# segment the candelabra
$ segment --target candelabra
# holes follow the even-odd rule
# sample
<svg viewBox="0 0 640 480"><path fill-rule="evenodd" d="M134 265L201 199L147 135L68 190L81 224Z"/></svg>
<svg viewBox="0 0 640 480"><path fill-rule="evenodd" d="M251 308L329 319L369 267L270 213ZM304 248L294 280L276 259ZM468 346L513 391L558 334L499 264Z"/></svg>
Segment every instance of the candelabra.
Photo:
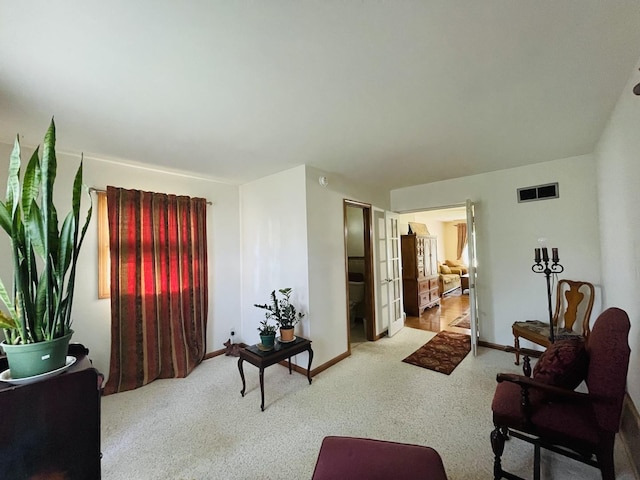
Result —
<svg viewBox="0 0 640 480"><path fill-rule="evenodd" d="M564 267L559 263L558 250L557 248L552 248L552 253L551 264L549 257L547 247L535 248L535 253L534 264L532 267L533 272L538 273L544 273L546 278L547 290L548 308L550 332L550 342L554 343L555 339L553 318L552 307L551 276L552 273L560 273L564 271Z"/></svg>

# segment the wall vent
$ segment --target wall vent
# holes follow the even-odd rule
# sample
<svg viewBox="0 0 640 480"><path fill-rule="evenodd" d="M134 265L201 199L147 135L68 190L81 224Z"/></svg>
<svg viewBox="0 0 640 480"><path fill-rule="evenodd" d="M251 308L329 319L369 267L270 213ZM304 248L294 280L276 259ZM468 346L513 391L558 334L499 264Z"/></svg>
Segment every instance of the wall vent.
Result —
<svg viewBox="0 0 640 480"><path fill-rule="evenodd" d="M539 200L544 200L554 198L559 198L559 193L558 182L548 184L529 187L518 188L517 193L518 203Z"/></svg>

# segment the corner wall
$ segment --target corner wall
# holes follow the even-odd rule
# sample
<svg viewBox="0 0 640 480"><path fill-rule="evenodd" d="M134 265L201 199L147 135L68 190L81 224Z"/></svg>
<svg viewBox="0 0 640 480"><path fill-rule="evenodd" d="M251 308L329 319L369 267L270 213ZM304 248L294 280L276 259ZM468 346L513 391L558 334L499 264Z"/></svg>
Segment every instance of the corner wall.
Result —
<svg viewBox="0 0 640 480"><path fill-rule="evenodd" d="M605 287L603 307L616 306L625 310L630 317L631 327L629 338L631 355L627 386L629 394L637 408L640 404L640 305L637 300L640 288L640 97L632 93L632 87L640 81L639 62L625 87L596 150L600 221L599 231L602 247L602 270Z"/></svg>
<svg viewBox="0 0 640 480"><path fill-rule="evenodd" d="M309 290L307 260L307 221L304 165L243 184L240 188L241 201L242 281L241 315L235 321L242 322L238 341L253 344L260 342L257 326L265 317L265 311L257 308L252 305L268 303L271 291L292 287L291 301L305 316L300 324L296 326L296 334L307 336L314 312L309 309ZM301 364L294 358L294 363Z"/></svg>

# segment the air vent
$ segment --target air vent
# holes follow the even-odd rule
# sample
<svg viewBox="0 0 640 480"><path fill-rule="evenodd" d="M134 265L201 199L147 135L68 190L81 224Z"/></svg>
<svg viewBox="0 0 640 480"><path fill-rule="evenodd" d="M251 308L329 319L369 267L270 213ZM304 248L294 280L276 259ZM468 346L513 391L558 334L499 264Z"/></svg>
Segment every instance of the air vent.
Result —
<svg viewBox="0 0 640 480"><path fill-rule="evenodd" d="M559 193L558 182L554 183L530 187L519 188L517 192L518 203L539 200L544 200L554 198L559 198Z"/></svg>

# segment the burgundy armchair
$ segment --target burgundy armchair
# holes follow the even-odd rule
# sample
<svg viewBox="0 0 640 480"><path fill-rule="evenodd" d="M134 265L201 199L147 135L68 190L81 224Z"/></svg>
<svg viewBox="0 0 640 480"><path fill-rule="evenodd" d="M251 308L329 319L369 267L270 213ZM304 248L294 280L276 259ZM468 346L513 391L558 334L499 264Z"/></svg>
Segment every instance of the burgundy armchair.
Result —
<svg viewBox="0 0 640 480"><path fill-rule="evenodd" d="M613 480L615 476L613 454L615 435L618 430L625 391L630 352L628 341L630 326L629 318L623 310L616 308L609 308L600 315L596 321L585 348L589 363L585 365L587 394L536 378L536 368L533 378L512 374L497 374L498 383L492 405L494 428L491 434L491 442L494 455L494 479L521 479L502 469L501 460L506 440L512 437L534 444L534 479L540 479L540 448L547 449L601 469L602 480ZM558 350L555 343L543 355L553 349Z"/></svg>
<svg viewBox="0 0 640 480"><path fill-rule="evenodd" d="M324 437L313 475L312 480L333 480L338 479L361 480L409 480L413 479L448 480L440 455L432 448L423 446L371 439L351 437L328 436Z"/></svg>

